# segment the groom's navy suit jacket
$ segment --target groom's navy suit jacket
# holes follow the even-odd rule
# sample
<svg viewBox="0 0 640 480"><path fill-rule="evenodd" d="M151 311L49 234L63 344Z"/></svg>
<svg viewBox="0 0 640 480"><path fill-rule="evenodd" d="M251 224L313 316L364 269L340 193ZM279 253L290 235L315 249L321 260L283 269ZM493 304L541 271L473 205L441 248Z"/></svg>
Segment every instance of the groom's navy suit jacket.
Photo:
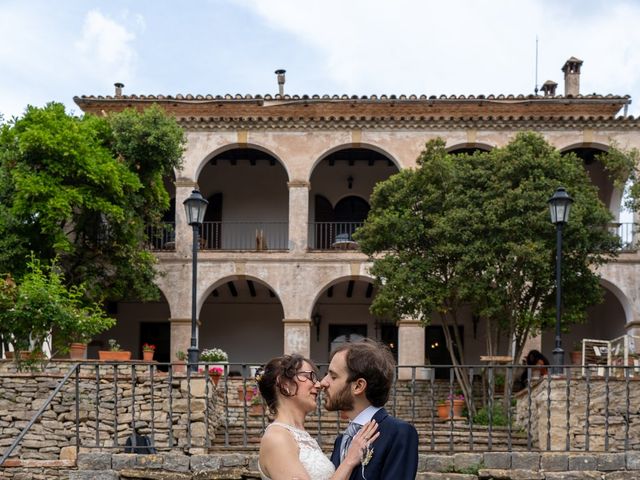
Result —
<svg viewBox="0 0 640 480"><path fill-rule="evenodd" d="M416 430L412 425L390 416L383 407L372 417L378 424L380 435L372 445L373 449L373 455L370 461L365 467L366 480L415 480L418 461L418 435ZM337 468L340 462L340 446L343 435L339 435L334 444L331 460ZM349 480L363 480L361 466L357 466L352 473Z"/></svg>

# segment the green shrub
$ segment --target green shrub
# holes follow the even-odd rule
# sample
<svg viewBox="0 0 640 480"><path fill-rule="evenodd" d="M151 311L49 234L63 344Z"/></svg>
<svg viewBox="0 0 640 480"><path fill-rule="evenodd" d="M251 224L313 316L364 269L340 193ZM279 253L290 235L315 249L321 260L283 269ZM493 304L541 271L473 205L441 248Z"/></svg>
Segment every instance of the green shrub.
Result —
<svg viewBox="0 0 640 480"><path fill-rule="evenodd" d="M507 413L504 408L503 404L501 403L494 403L492 410L492 414L491 423L494 426L508 426L508 418ZM490 416L489 415L489 410L488 406L479 408L476 414L473 418L474 424L479 425L489 425Z"/></svg>

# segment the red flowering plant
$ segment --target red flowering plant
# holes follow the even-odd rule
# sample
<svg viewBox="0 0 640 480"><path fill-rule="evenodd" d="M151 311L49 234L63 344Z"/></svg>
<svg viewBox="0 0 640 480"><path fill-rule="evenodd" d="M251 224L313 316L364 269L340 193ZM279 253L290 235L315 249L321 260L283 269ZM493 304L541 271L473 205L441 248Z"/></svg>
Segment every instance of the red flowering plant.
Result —
<svg viewBox="0 0 640 480"><path fill-rule="evenodd" d="M224 375L223 374L223 368L215 366L214 366L209 369L209 375L218 376Z"/></svg>
<svg viewBox="0 0 640 480"><path fill-rule="evenodd" d="M146 352L154 352L156 348L156 346L152 344L146 343L144 343L142 347L142 350Z"/></svg>

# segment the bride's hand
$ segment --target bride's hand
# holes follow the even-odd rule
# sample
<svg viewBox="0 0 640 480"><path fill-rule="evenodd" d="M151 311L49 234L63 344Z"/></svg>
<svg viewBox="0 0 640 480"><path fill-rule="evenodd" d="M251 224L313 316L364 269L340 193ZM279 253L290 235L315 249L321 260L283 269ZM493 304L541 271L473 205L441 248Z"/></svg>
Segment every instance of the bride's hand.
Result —
<svg viewBox="0 0 640 480"><path fill-rule="evenodd" d="M355 466L361 463L364 453L373 443L379 436L381 432L377 432L378 426L377 422L375 420L371 420L364 425L353 438L343 462L347 462L351 465Z"/></svg>

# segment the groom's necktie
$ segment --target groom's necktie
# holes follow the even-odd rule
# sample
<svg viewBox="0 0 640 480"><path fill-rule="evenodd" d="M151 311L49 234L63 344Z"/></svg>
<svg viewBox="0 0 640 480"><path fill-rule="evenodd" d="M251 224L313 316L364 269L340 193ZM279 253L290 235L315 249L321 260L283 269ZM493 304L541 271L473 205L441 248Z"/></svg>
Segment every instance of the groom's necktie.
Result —
<svg viewBox="0 0 640 480"><path fill-rule="evenodd" d="M342 462L345 457L351 442L353 438L363 425L354 422L350 422L343 435L340 450L340 461Z"/></svg>

